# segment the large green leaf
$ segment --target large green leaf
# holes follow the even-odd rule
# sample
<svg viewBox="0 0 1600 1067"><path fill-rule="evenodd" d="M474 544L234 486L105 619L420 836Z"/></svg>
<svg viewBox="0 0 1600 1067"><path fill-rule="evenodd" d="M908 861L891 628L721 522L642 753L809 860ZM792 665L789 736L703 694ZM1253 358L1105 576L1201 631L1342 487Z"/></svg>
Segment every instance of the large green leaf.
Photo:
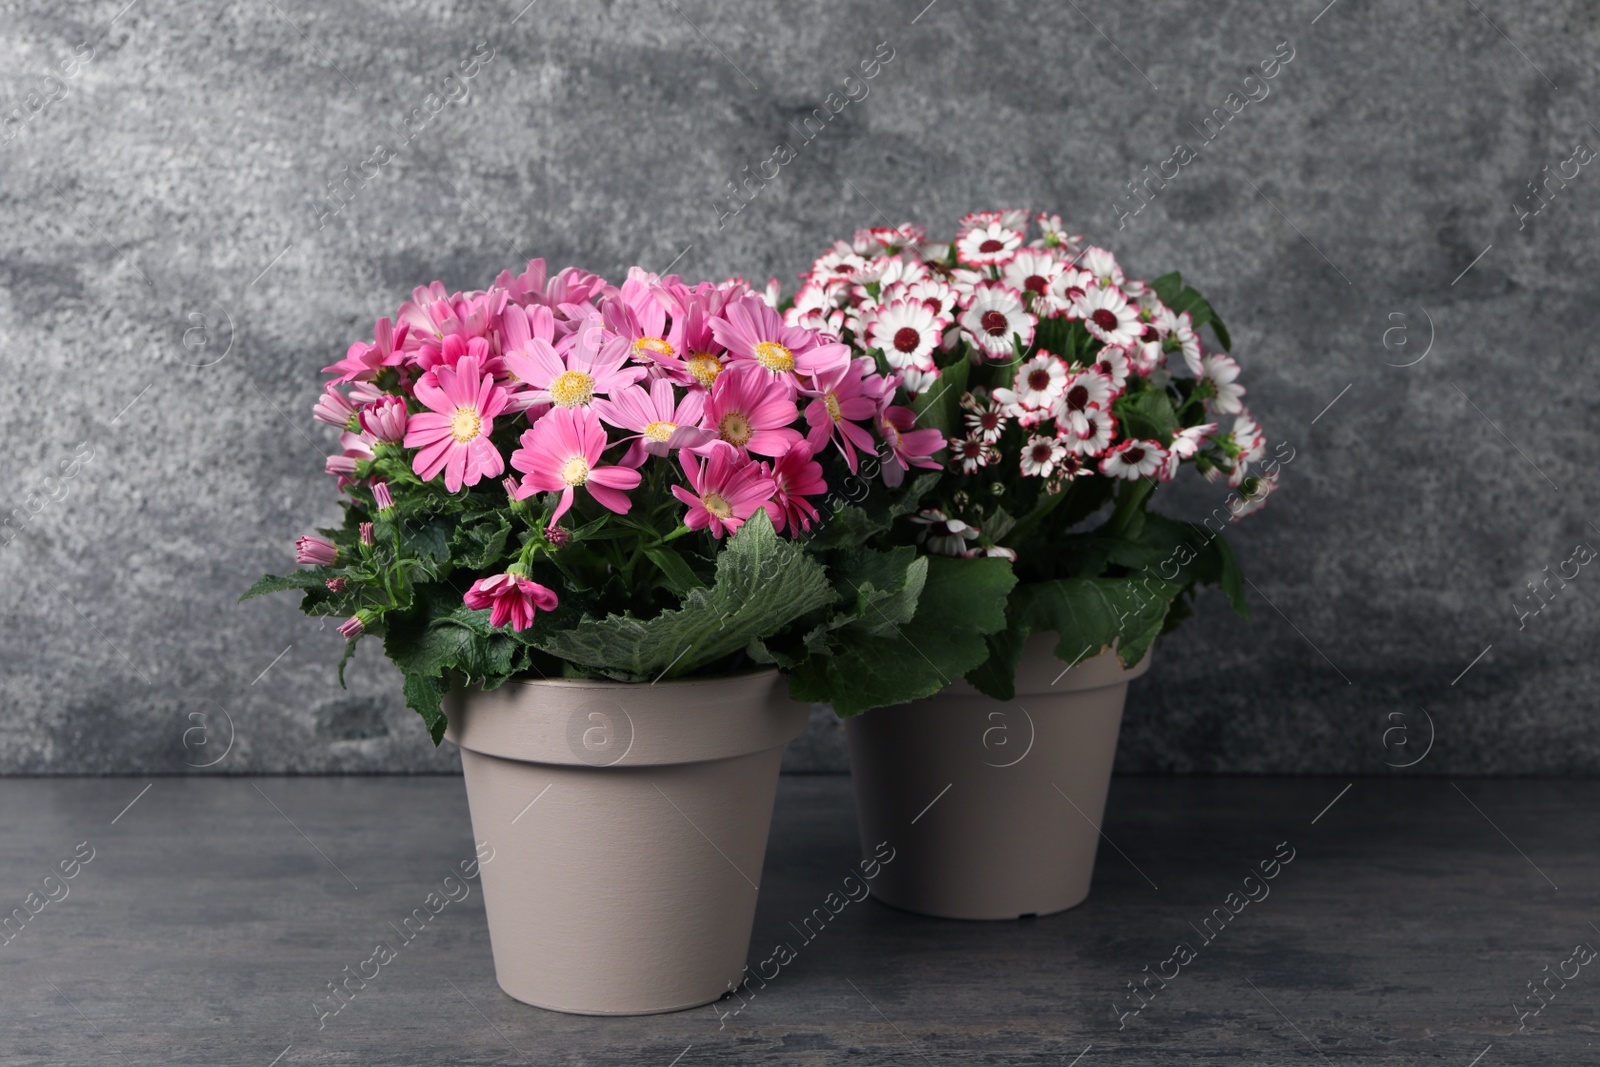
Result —
<svg viewBox="0 0 1600 1067"><path fill-rule="evenodd" d="M586 617L572 628L543 636L535 645L550 654L625 681L679 676L745 649L753 639L771 636L793 620L827 604L835 596L823 567L797 544L778 537L764 511L756 511L718 555L713 586L690 591L680 607L647 619L615 614L600 618Z"/></svg>
<svg viewBox="0 0 1600 1067"><path fill-rule="evenodd" d="M1119 658L1126 667L1138 662L1159 633L1170 603L1182 587L1143 575L1124 578L1067 579L1030 584L1018 589L1013 609L1014 625L1029 632L1052 629L1057 635L1056 657L1068 664L1116 645Z"/></svg>
<svg viewBox="0 0 1600 1067"><path fill-rule="evenodd" d="M259 579L239 598L241 601L255 597L288 590L308 590L318 588L325 588L325 582L330 573L321 567L314 570L297 571L283 576L266 575Z"/></svg>
<svg viewBox="0 0 1600 1067"><path fill-rule="evenodd" d="M917 415L917 427L938 429L947 439L955 435L960 425L960 400L965 391L971 364L967 359L961 359L951 366L941 369L939 378L928 391L914 398L909 405Z"/></svg>
<svg viewBox="0 0 1600 1067"><path fill-rule="evenodd" d="M1005 600L1016 580L1007 560L996 558L960 559L925 557L929 569L911 621L890 626L884 635L848 632L830 655L814 655L794 669L790 677L790 694L796 700L829 702L840 716L849 717L873 708L932 696L967 671L981 664L990 654L984 637L1005 628Z"/></svg>
<svg viewBox="0 0 1600 1067"><path fill-rule="evenodd" d="M1128 436L1154 440L1163 445L1170 443L1172 434L1179 428L1179 420L1165 389L1150 388L1134 394L1125 394L1113 403L1114 412Z"/></svg>

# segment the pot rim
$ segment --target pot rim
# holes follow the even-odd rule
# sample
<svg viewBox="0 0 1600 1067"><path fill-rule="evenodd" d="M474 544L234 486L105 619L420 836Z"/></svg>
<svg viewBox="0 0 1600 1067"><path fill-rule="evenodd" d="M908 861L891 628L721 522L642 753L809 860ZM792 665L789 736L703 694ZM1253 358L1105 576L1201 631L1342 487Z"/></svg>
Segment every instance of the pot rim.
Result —
<svg viewBox="0 0 1600 1067"><path fill-rule="evenodd" d="M647 682L627 682L614 679L514 676L503 682L500 688L507 686L573 688L582 688L598 690L634 690L646 688L678 687L685 688L700 685L709 685L768 675L777 676L780 672L776 666L759 666L752 669L726 674L706 675ZM493 692L470 685L470 679L467 685L453 685L451 689L465 692Z"/></svg>

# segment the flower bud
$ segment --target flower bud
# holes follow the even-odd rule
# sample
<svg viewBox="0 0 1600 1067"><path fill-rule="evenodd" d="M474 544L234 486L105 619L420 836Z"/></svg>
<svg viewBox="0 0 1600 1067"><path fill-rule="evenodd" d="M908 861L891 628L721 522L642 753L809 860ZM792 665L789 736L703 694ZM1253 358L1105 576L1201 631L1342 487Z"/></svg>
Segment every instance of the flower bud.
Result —
<svg viewBox="0 0 1600 1067"><path fill-rule="evenodd" d="M300 538L295 542L297 563L304 565L330 566L337 561L339 551L336 545L322 538L308 535Z"/></svg>

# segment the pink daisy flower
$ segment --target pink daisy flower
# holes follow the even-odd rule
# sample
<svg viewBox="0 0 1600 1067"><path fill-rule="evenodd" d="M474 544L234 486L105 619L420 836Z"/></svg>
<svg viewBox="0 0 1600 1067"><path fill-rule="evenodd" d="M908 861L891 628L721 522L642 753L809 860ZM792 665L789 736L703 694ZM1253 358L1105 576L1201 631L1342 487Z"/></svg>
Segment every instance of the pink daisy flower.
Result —
<svg viewBox="0 0 1600 1067"><path fill-rule="evenodd" d="M1143 331L1137 312L1117 289L1092 288L1077 300L1076 309L1089 333L1107 345L1125 348L1134 344L1140 337Z"/></svg>
<svg viewBox="0 0 1600 1067"><path fill-rule="evenodd" d="M770 474L774 487L774 496L764 505L777 531L781 533L787 528L796 534L803 530L809 531L812 523L818 516L816 508L803 497L827 492L821 464L814 461L812 448L805 442L799 442L769 467L763 463L762 470Z"/></svg>
<svg viewBox="0 0 1600 1067"><path fill-rule="evenodd" d="M1131 481L1155 475L1163 468L1166 458L1166 451L1157 442L1139 439L1129 439L1120 443L1102 458L1099 465L1100 472L1107 476Z"/></svg>
<svg viewBox="0 0 1600 1067"><path fill-rule="evenodd" d="M511 571L479 580L470 587L463 598L466 607L473 610L491 609L490 625L497 628L509 624L514 631L520 631L532 626L536 610L552 611L558 606L559 598L554 591L515 571Z"/></svg>
<svg viewBox="0 0 1600 1067"><path fill-rule="evenodd" d="M883 483L892 489L903 482L905 474L913 467L938 470L942 464L929 458L947 445L943 436L937 429L914 429L917 414L909 408L900 406L885 406L877 419L877 430L890 451L890 456L882 465Z"/></svg>
<svg viewBox="0 0 1600 1067"><path fill-rule="evenodd" d="M955 243L956 254L959 262L973 267L996 266L1009 262L1023 243L1024 234L997 221L992 221L985 224L976 225L957 236Z"/></svg>
<svg viewBox="0 0 1600 1067"><path fill-rule="evenodd" d="M604 331L596 322L583 325L563 350L537 337L530 339L522 352L505 355L507 369L527 386L526 393L534 403L549 403L564 409L588 405L598 396L632 385L646 375L645 367L629 364L628 349L604 345Z"/></svg>
<svg viewBox="0 0 1600 1067"><path fill-rule="evenodd" d="M756 510L764 507L776 490L776 485L760 464L747 458L729 444L718 442L711 444L707 457L699 458L686 450L678 453L689 487L673 485L673 495L690 508L683 521L691 529L710 528L713 536L719 538L738 529Z"/></svg>
<svg viewBox="0 0 1600 1067"><path fill-rule="evenodd" d="M610 443L597 415L588 407L556 407L521 434L519 449L511 455L511 466L525 474L516 497L520 500L539 492L561 492L561 498L549 522L552 526L573 505L576 487L583 486L596 501L613 512L626 515L632 504L625 491L636 488L642 480L638 471L625 466L598 466L602 453Z"/></svg>
<svg viewBox="0 0 1600 1067"><path fill-rule="evenodd" d="M959 323L969 341L991 360L1004 360L1014 357L1017 345L1025 348L1032 341L1037 318L1025 310L1020 296L1017 291L999 283L985 282L975 287L971 301L960 316Z"/></svg>
<svg viewBox="0 0 1600 1067"><path fill-rule="evenodd" d="M792 391L797 375L812 376L849 362L849 347L810 331L786 325L781 315L758 298L746 298L728 304L711 324L714 336L728 351L732 362L751 365L770 381L781 382Z"/></svg>
<svg viewBox="0 0 1600 1067"><path fill-rule="evenodd" d="M385 317L377 322L374 332L374 342L356 342L348 348L346 358L323 369L324 373L338 372L334 385L357 380L368 381L375 379L383 368L401 365L405 358L403 346L408 327L403 323L397 331L389 318Z"/></svg>
<svg viewBox="0 0 1600 1067"><path fill-rule="evenodd" d="M505 470L503 458L490 440L494 419L505 407L508 395L489 374L481 372L477 356L467 355L455 367L441 366L435 370L436 385L418 381L415 397L430 410L409 417L404 447L421 449L413 458L413 470L426 482L444 471L446 487L452 494L464 485L472 486L485 477L497 477Z"/></svg>
<svg viewBox="0 0 1600 1067"><path fill-rule="evenodd" d="M802 437L791 425L798 419L798 410L786 387L758 368L746 363L721 374L713 384L706 402L702 426L718 438L740 450L767 456L779 456ZM714 442L696 446L700 451L709 448Z"/></svg>
<svg viewBox="0 0 1600 1067"><path fill-rule="evenodd" d="M633 442L622 463L626 466L637 466L644 461L645 455L665 456L676 449L705 443L711 434L699 426L704 410L706 393L691 391L678 400L671 380L658 378L650 381L648 391L638 384L617 391L608 399L596 400L592 408L603 421L619 428L634 431L634 436L623 439Z"/></svg>
<svg viewBox="0 0 1600 1067"><path fill-rule="evenodd" d="M943 329L950 323L919 300L900 299L877 307L866 324L865 337L868 347L882 350L890 366L898 370L914 368L932 370L934 352L941 342Z"/></svg>
<svg viewBox="0 0 1600 1067"><path fill-rule="evenodd" d="M856 449L872 453L876 446L872 434L858 423L873 418L877 409L877 398L868 390L867 379L874 362L869 357L863 357L817 377L810 388L802 387L801 394L815 398L806 406L805 416L810 428L806 441L810 455L822 450L831 437L843 455L851 472L855 474L858 464Z"/></svg>

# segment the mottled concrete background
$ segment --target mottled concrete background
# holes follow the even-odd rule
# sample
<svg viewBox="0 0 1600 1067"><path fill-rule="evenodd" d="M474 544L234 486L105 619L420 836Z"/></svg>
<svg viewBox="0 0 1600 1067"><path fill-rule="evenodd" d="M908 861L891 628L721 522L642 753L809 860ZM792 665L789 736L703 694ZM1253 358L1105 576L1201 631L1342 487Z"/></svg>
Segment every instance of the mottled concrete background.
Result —
<svg viewBox="0 0 1600 1067"><path fill-rule="evenodd" d="M1599 173L1574 147L1597 144L1597 8L1581 2L1295 0L1293 4L896 2L760 5L710 0L223 4L6 4L0 51L0 261L4 388L0 502L13 518L0 559L0 772L17 773L279 772L451 770L455 754L431 748L375 647L363 651L343 692L332 675L341 641L282 600L234 603L258 572L292 568L291 538L337 514L322 462L332 439L310 416L321 368L426 279L472 288L534 255L614 273L635 262L696 277L776 274L789 282L829 238L891 217L946 229L967 209L1008 204L1055 209L1147 277L1178 266L1225 314L1267 435L1296 449L1281 495L1237 533L1255 615L1245 623L1209 602L1133 691L1119 766L1128 771L1380 774L1433 748L1410 773L1593 773L1599 769L1600 568L1589 566L1520 625L1513 603L1584 541L1600 546L1594 481ZM882 42L894 53L869 86L735 215L724 184L769 156ZM1198 128L1283 41L1293 60L1208 143ZM1198 154L1135 216L1125 183L1171 158L1182 141ZM328 186L373 157L380 140L399 151L334 214ZM822 716L795 768L841 769L839 735ZM1182 490L1168 506L1195 518L1221 500L1213 486ZM447 75L478 54L465 97Z"/></svg>

